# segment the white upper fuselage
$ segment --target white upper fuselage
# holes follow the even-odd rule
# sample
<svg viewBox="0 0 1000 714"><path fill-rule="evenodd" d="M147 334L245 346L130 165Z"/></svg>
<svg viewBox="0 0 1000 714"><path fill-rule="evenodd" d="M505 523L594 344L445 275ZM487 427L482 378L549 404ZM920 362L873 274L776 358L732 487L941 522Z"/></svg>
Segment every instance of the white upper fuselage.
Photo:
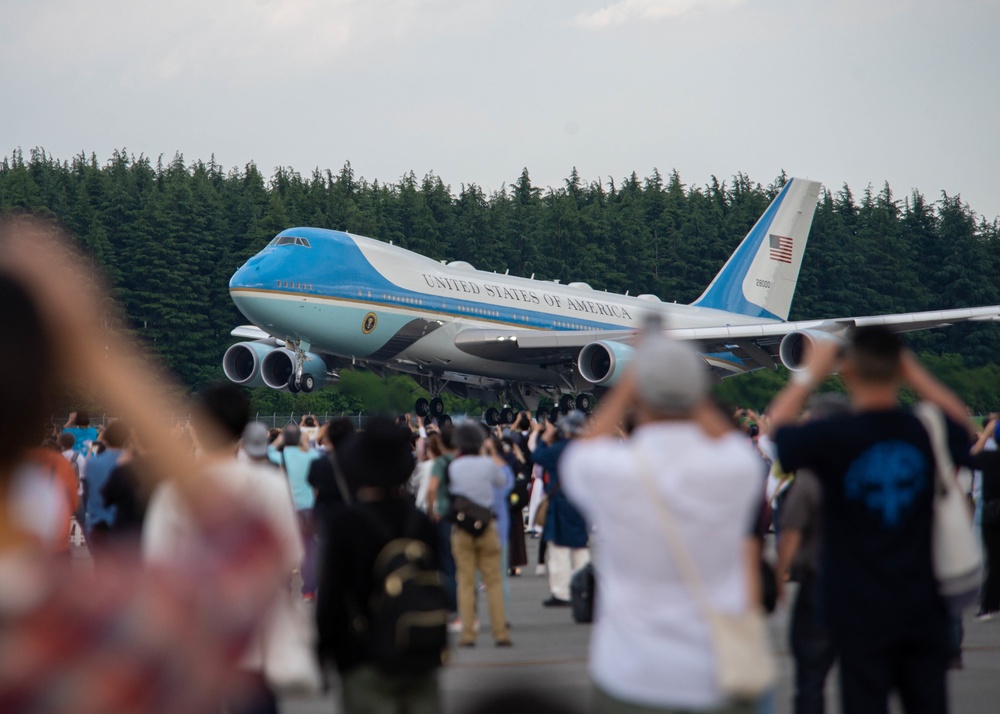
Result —
<svg viewBox="0 0 1000 714"><path fill-rule="evenodd" d="M454 346L457 333L472 328L513 328L552 331L633 331L641 328L648 311L660 313L664 326L675 328L760 324L763 320L709 308L664 303L652 296L631 297L593 290L581 284L568 285L476 270L464 262L446 265L404 249L364 237L314 228L295 228L282 232L272 243L238 270L230 282L230 292L238 308L256 325L278 339L306 342L312 351L382 364L403 371L468 374L499 379L551 383L552 373L542 366L489 360L471 355Z"/></svg>

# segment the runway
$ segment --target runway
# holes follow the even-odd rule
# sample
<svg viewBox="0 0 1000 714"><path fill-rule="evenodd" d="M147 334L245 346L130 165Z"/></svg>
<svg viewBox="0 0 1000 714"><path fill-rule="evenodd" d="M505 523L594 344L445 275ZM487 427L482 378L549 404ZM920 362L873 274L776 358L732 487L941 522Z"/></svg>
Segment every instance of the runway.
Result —
<svg viewBox="0 0 1000 714"><path fill-rule="evenodd" d="M515 688L540 690L575 711L588 711L591 686L585 665L591 626L573 623L569 609L544 609L540 603L549 595L545 576L534 576L534 565L524 568L524 574L510 579L510 613L512 649L494 648L487 626L484 597L479 607L484 621L475 649L452 649L452 661L441 673L446 713L463 714L490 692ZM1000 699L1000 618L980 623L972 617L973 609L966 615L963 651L964 669L949 672L949 694L952 714L979 714L996 710ZM792 662L787 645L788 606L780 607L770 621L779 670L779 679L775 692L775 713L792 714ZM281 714L328 714L339 712L335 692L325 697L309 700L283 700ZM827 693L828 712L839 712L835 671L828 680ZM537 540L529 542L529 557L533 559ZM795 597L793 585L789 596ZM895 705L892 711L902 711Z"/></svg>

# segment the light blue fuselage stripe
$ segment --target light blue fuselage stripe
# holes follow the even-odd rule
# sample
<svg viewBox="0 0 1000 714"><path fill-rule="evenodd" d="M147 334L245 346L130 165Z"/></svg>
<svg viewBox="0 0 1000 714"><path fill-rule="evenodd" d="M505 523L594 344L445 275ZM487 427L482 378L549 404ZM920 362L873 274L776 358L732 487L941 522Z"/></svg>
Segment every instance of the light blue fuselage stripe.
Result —
<svg viewBox="0 0 1000 714"><path fill-rule="evenodd" d="M386 279L364 255L351 236L345 233L314 228L293 228L278 234L305 237L310 241L311 248L292 244L268 247L252 258L233 275L229 285L235 302L253 312L255 304L271 316L269 321L275 325L293 321L300 324L304 318L294 312L303 303L294 301L295 296L318 299L322 305L321 312L329 319L345 310L344 315L390 308L428 319L462 319L485 324L557 331L590 330L632 330L635 326L553 314L539 310L435 295L403 288ZM704 355L743 370L747 369L745 362L730 351ZM600 301L601 293L582 292L573 299L582 304ZM368 355L375 351L371 342L364 341ZM315 328L330 331L332 326L322 327L317 320ZM393 324L404 321L401 316L389 320ZM266 295L292 297L267 299ZM313 338L318 345L324 340ZM626 306L626 310L639 308Z"/></svg>
<svg viewBox="0 0 1000 714"><path fill-rule="evenodd" d="M629 326L579 317L558 316L526 307L522 308L434 295L402 288L386 279L365 257L349 235L338 232L312 228L297 228L281 232L278 237L288 234L309 238L312 248L294 245L269 246L239 269L230 281L230 290L247 289L261 290L281 294L293 294L363 303L376 307L410 308L429 315L549 330L621 330L634 329ZM574 300L581 303L599 299L599 292L592 295L583 293ZM278 287L286 282L290 282L290 287Z"/></svg>

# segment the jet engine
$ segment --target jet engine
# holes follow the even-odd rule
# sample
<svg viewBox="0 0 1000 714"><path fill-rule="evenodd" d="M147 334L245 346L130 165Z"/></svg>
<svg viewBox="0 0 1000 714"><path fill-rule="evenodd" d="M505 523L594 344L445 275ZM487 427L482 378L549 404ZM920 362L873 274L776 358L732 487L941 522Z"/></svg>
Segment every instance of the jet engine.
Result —
<svg viewBox="0 0 1000 714"><path fill-rule="evenodd" d="M264 340L252 342L243 342L232 345L226 352L223 359L223 367L226 377L237 384L249 387L265 386L261 373L261 364L265 356L275 349L274 343Z"/></svg>
<svg viewBox="0 0 1000 714"><path fill-rule="evenodd" d="M614 341L598 341L586 345L580 352L577 364L580 375L589 382L598 386L612 386L623 373L634 352L633 348L623 343Z"/></svg>
<svg viewBox="0 0 1000 714"><path fill-rule="evenodd" d="M273 389L283 389L287 388L293 391L298 391L290 386L290 380L295 371L296 360L294 351L283 348L275 348L264 356L261 365L260 373L264 384ZM302 391L309 392L315 388L322 387L329 379L327 366L323 358L316 354L306 352L300 387Z"/></svg>
<svg viewBox="0 0 1000 714"><path fill-rule="evenodd" d="M805 367L803 360L806 353L807 346L810 348L821 342L835 341L842 344L843 340L836 335L820 330L802 330L789 333L782 338L779 348L779 357L784 366L792 371L799 371Z"/></svg>

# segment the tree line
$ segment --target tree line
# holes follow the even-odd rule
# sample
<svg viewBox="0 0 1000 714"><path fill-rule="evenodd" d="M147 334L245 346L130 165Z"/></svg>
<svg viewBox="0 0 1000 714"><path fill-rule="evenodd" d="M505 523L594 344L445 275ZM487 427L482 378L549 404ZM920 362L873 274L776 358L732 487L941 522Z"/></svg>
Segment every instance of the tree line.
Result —
<svg viewBox="0 0 1000 714"><path fill-rule="evenodd" d="M466 260L481 269L567 282L581 279L602 291L656 294L666 301L690 302L697 298L784 184L785 173L764 185L740 173L723 182L714 177L705 185L685 185L677 171L605 180L584 180L574 168L559 187L534 186L526 168L514 182L492 191L470 182L455 189L434 173L418 178L412 171L393 183L364 180L346 163L338 172L316 169L308 176L282 166L266 177L254 163L226 170L213 159L188 163L180 153L168 161L116 150L103 164L93 153L62 161L37 148L24 155L18 148L0 162L0 213L32 212L62 223L109 279L133 329L185 384L193 388L222 377L221 356L232 340L229 330L245 321L228 298L228 281L233 272L284 228L305 225L344 230L387 241L437 259ZM928 199L917 191L898 198L887 184L855 194L847 185L821 192L790 320L1000 304L1000 222L981 217L957 195ZM1000 387L994 356L1000 346L998 326L968 325L913 334L908 340L916 350L932 355L939 374L952 381L977 410L1000 406ZM311 409L356 410L376 386L353 376L344 387L309 396ZM727 380L723 392L733 400L755 402L759 390L769 391L773 375ZM295 410L301 401L265 390L254 397L262 409ZM415 389L394 381L388 391L401 394Z"/></svg>

